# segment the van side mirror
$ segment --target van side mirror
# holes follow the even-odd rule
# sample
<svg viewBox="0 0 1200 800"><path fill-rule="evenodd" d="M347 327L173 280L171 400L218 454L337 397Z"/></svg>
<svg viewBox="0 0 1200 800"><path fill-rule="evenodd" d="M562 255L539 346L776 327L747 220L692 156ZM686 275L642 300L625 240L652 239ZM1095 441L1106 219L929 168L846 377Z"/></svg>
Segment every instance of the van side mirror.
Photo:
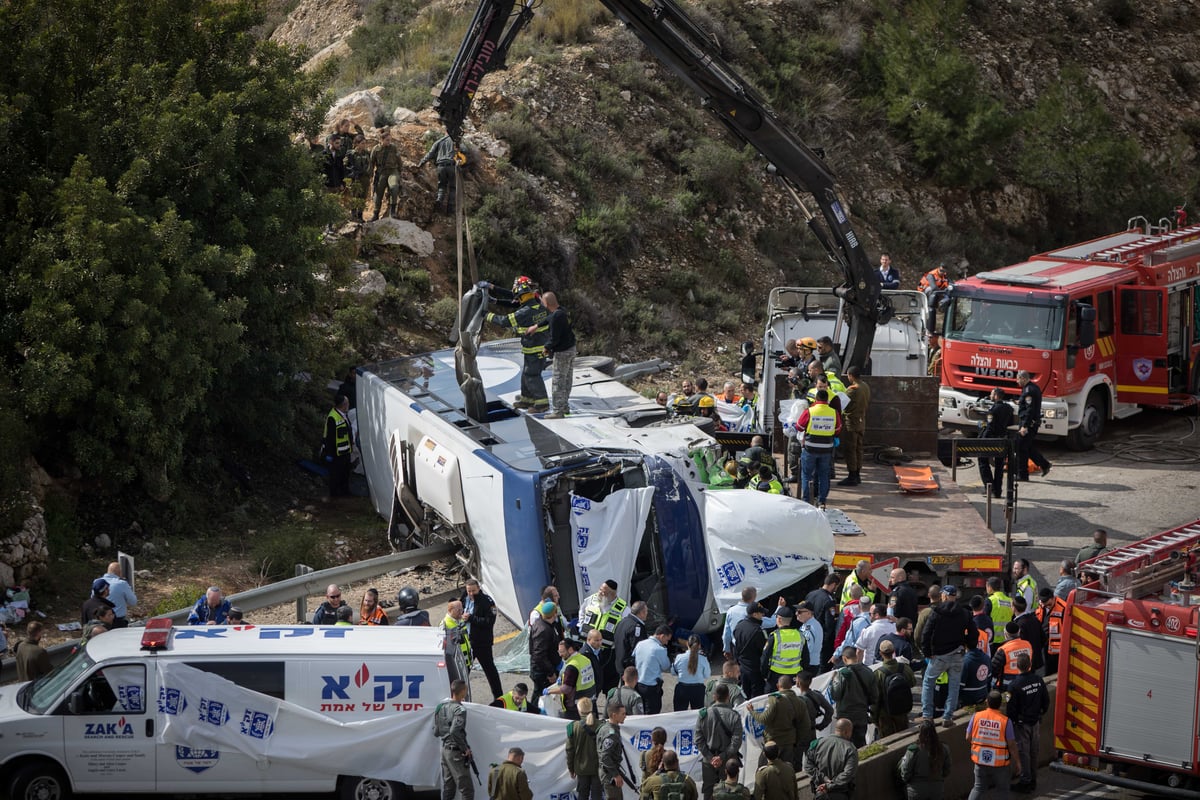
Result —
<svg viewBox="0 0 1200 800"><path fill-rule="evenodd" d="M1079 308L1078 321L1078 335L1079 345L1084 348L1090 347L1094 345L1096 340L1096 309L1092 306L1082 305Z"/></svg>
<svg viewBox="0 0 1200 800"><path fill-rule="evenodd" d="M76 690L69 695L68 700L68 709L70 714L78 716L86 713L86 706L82 690Z"/></svg>

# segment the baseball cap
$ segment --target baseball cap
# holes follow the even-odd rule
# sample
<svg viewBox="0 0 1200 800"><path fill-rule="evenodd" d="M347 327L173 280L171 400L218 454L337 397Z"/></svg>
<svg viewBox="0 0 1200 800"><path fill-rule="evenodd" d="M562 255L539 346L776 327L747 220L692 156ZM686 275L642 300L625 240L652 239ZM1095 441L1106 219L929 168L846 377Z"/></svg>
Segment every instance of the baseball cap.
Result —
<svg viewBox="0 0 1200 800"><path fill-rule="evenodd" d="M958 592L956 586L952 585L946 585L942 587L941 592L944 595L953 596L957 596Z"/></svg>
<svg viewBox="0 0 1200 800"><path fill-rule="evenodd" d="M884 640L879 643L879 650L881 654L889 654L895 652L895 646L890 640Z"/></svg>
<svg viewBox="0 0 1200 800"><path fill-rule="evenodd" d="M794 618L794 611L789 605L785 605L778 608L775 613L775 616L787 619Z"/></svg>
<svg viewBox="0 0 1200 800"><path fill-rule="evenodd" d="M98 594L109 588L109 583L103 578L98 578L93 581L92 588L93 594Z"/></svg>

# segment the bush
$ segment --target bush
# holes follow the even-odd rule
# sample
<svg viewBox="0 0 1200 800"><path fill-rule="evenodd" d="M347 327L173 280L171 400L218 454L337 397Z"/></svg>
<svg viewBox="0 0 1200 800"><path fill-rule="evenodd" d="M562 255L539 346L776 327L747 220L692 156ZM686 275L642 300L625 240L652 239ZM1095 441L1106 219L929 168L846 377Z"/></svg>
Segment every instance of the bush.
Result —
<svg viewBox="0 0 1200 800"><path fill-rule="evenodd" d="M294 576L295 565L304 564L316 570L327 569L331 564L323 537L313 529L295 526L284 526L273 530L261 531L251 546L251 563L264 581L271 582Z"/></svg>
<svg viewBox="0 0 1200 800"><path fill-rule="evenodd" d="M530 29L535 39L549 42L555 45L576 44L588 42L592 39L591 32L608 14L604 7L592 0L558 0L554 3L541 5L541 12L534 17Z"/></svg>
<svg viewBox="0 0 1200 800"><path fill-rule="evenodd" d="M538 126L531 120L525 107L518 107L510 113L494 115L488 122L493 134L510 146L510 163L527 171L553 177L556 175L554 151Z"/></svg>
<svg viewBox="0 0 1200 800"><path fill-rule="evenodd" d="M640 231L636 219L637 213L625 195L621 195L614 204L599 206L581 213L575 223L575 230L579 237L579 259L588 261L601 270L597 276L607 283L616 276L620 264L629 256L637 252Z"/></svg>
<svg viewBox="0 0 1200 800"><path fill-rule="evenodd" d="M174 588L171 593L157 602L151 611L151 616L160 616L183 609L189 609L193 607L200 596L204 595L208 587L194 584L187 584Z"/></svg>
<svg viewBox="0 0 1200 800"><path fill-rule="evenodd" d="M755 168L758 155L754 149L748 146L738 150L720 141L711 139L701 139L693 147L681 154L680 161L687 178L688 188L697 194L701 202L712 202L724 206L731 206L741 202L752 204L761 197L761 183L756 179L759 171Z"/></svg>
<svg viewBox="0 0 1200 800"><path fill-rule="evenodd" d="M449 331L453 328L457 321L459 304L453 297L444 297L434 302L427 310L426 314L429 321L434 327L440 330Z"/></svg>

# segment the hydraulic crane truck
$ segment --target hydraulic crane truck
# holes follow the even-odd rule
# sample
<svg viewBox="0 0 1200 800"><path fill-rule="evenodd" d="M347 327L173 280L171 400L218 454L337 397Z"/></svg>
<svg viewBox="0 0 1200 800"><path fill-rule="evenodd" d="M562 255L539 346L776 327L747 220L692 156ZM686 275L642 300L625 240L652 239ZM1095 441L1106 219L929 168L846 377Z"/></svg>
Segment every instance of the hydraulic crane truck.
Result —
<svg viewBox="0 0 1200 800"><path fill-rule="evenodd" d="M1054 770L1106 784L1167 797L1200 799L1200 756L1197 733L1200 692L1200 641L1197 636L1200 589L1194 581L1200 568L1200 524L1199 520L1100 555L1078 566L1093 579L1071 592L1062 620L1062 632L1054 724L1055 746L1060 758L1051 765Z"/></svg>
<svg viewBox="0 0 1200 800"><path fill-rule="evenodd" d="M880 280L850 222L848 208L835 179L818 154L808 146L775 115L764 99L723 59L719 45L688 16L674 0L599 0L639 38L648 50L702 98L702 103L738 142L752 146L768 161L769 168L799 208L830 259L839 265L844 281L835 291L849 311L842 356L844 364L866 366L877 326L887 322L892 315L891 304L882 293ZM482 0L434 105L449 135L458 143L472 99L481 81L489 72L504 68L511 42L531 20L541 0ZM809 192L820 212L815 214L799 193Z"/></svg>

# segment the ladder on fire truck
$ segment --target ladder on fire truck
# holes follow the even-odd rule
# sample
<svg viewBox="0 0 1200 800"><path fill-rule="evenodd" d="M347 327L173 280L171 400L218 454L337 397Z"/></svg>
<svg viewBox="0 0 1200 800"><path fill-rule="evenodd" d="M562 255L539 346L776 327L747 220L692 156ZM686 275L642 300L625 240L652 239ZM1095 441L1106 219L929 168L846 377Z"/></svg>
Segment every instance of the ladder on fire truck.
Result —
<svg viewBox="0 0 1200 800"><path fill-rule="evenodd" d="M1187 569L1189 552L1200 547L1200 520L1116 549L1083 563L1080 568L1082 572L1099 576L1099 581L1105 592L1127 596L1136 596L1141 590L1160 586L1166 582L1183 576Z"/></svg>

